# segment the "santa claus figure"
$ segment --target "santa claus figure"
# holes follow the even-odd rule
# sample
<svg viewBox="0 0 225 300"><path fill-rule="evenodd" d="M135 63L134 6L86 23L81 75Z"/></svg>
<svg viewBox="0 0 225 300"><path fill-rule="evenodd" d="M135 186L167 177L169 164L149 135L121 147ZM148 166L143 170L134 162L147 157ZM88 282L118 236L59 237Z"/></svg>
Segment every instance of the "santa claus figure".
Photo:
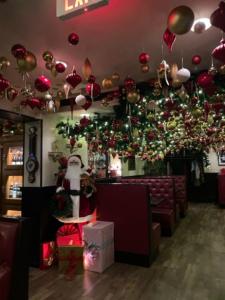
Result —
<svg viewBox="0 0 225 300"><path fill-rule="evenodd" d="M68 159L67 165L67 169L64 178L62 182L62 186L57 189L57 195L61 195L61 200L58 196L59 203L61 202L61 207L63 207L61 217L60 214L60 209L55 215L60 222L67 223L81 223L89 221L92 219L92 214L95 208L94 198L92 197L95 190L94 184L88 172L84 170L84 166L81 159L80 155L71 155Z"/></svg>

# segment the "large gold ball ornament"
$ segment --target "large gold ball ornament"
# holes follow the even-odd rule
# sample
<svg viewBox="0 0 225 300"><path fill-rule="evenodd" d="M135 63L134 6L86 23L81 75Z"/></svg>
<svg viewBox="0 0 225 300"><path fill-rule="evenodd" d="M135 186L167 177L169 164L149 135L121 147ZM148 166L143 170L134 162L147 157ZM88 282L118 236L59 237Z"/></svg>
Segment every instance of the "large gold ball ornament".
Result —
<svg viewBox="0 0 225 300"><path fill-rule="evenodd" d="M133 104L137 103L140 99L140 94L136 91L130 91L127 95L127 101L132 104Z"/></svg>
<svg viewBox="0 0 225 300"><path fill-rule="evenodd" d="M25 57L22 59L17 59L17 63L20 72L29 72L34 70L35 69L37 65L37 61L35 55L31 52L27 51Z"/></svg>
<svg viewBox="0 0 225 300"><path fill-rule="evenodd" d="M103 89L109 89L113 87L113 83L111 79L109 78L105 78L104 80L103 78L102 85Z"/></svg>
<svg viewBox="0 0 225 300"><path fill-rule="evenodd" d="M45 62L50 63L52 62L54 57L53 58L53 54L49 51L45 51L42 56Z"/></svg>
<svg viewBox="0 0 225 300"><path fill-rule="evenodd" d="M194 20L194 14L192 10L192 9L187 6L180 6L175 8L170 12L170 13L168 17L168 22L167 22L169 30L173 33L176 34L180 35L189 32L193 24Z"/></svg>

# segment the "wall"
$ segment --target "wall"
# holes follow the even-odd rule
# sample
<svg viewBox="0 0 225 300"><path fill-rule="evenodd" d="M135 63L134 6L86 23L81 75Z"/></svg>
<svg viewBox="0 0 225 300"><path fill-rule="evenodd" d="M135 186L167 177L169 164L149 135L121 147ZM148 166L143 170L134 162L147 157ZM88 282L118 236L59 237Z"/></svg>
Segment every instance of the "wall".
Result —
<svg viewBox="0 0 225 300"><path fill-rule="evenodd" d="M209 157L210 165L207 169L206 167L205 172L208 173L219 173L222 168L225 168L225 166L219 166L218 163L218 157L216 152L212 149L211 149L209 153Z"/></svg>

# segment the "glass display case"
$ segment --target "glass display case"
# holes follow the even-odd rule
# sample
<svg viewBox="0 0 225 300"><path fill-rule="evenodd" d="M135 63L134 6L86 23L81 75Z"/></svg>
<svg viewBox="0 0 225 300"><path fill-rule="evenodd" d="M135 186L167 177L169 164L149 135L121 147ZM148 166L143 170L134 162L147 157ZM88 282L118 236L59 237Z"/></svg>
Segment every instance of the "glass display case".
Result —
<svg viewBox="0 0 225 300"><path fill-rule="evenodd" d="M12 216L17 216L21 215L22 186L23 186L23 136L15 137L5 138L1 143L1 176L1 180L0 178L2 188L1 193L1 209L3 215Z"/></svg>

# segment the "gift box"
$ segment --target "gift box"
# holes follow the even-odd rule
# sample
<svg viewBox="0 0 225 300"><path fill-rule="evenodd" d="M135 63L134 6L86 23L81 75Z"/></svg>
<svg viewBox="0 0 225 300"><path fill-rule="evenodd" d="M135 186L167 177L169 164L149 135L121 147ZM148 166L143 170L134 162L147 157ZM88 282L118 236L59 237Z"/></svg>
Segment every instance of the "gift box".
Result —
<svg viewBox="0 0 225 300"><path fill-rule="evenodd" d="M87 270L101 273L107 268L114 263L114 225L112 222L108 222L96 221L98 222L88 224L83 227L84 247L84 268Z"/></svg>
<svg viewBox="0 0 225 300"><path fill-rule="evenodd" d="M58 249L58 256L59 272L64 274L65 276L68 280L72 280L74 278L75 274L79 274L83 273L83 247L79 246L72 245L70 245L65 246L59 246Z"/></svg>
<svg viewBox="0 0 225 300"><path fill-rule="evenodd" d="M40 264L40 268L41 270L45 270L49 268L55 263L56 259L56 243L53 241L49 242L43 243L41 245L41 251Z"/></svg>

